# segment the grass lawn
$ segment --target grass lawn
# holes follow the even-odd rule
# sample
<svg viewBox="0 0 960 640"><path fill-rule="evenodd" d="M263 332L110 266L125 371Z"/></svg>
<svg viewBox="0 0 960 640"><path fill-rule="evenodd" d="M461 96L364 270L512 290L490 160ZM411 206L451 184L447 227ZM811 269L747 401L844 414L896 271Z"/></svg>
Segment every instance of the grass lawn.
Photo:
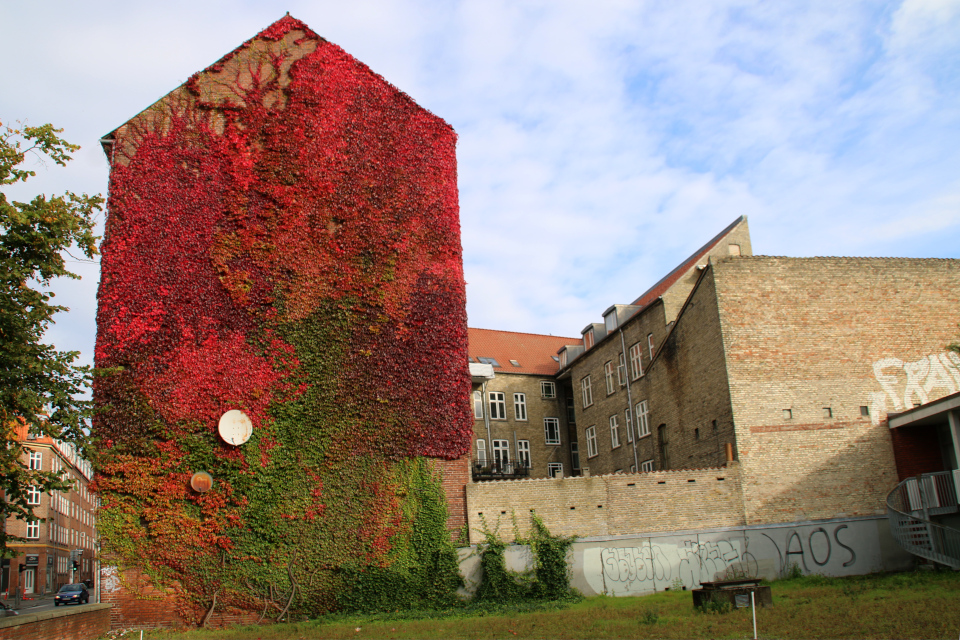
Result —
<svg viewBox="0 0 960 640"><path fill-rule="evenodd" d="M542 609L521 611L503 606L486 611L410 614L392 618L377 616L353 617L336 616L301 623L235 628L227 630L175 632L147 631L143 638L151 640L249 640L339 638L361 639L450 638L476 639L545 638L573 639L628 638L752 638L752 622L750 608L721 613L695 611L690 592L670 592L638 597L593 597L565 606L547 605ZM921 572L832 579L815 576L772 582L774 608L757 610L758 636L762 638L960 638L960 572ZM139 638L139 632L127 634L126 638Z"/></svg>

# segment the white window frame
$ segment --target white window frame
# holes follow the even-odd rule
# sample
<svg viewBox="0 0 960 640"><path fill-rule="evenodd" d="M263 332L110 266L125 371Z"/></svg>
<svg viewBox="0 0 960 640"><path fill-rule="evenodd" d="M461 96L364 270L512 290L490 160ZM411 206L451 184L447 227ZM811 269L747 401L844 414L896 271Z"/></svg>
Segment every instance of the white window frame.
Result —
<svg viewBox="0 0 960 640"><path fill-rule="evenodd" d="M27 504L37 506L41 504L41 492L39 487L33 486L28 487L26 492L27 496Z"/></svg>
<svg viewBox="0 0 960 640"><path fill-rule="evenodd" d="M477 447L477 462L482 466L486 465L487 458L486 453L486 444L485 439L477 439L476 443Z"/></svg>
<svg viewBox="0 0 960 640"><path fill-rule="evenodd" d="M482 391L478 391L473 392L474 411L474 415L475 419L483 419L484 414L483 413L483 396Z"/></svg>
<svg viewBox="0 0 960 640"><path fill-rule="evenodd" d="M613 361L607 361L604 365L604 373L607 395L613 394L615 392L614 373Z"/></svg>
<svg viewBox="0 0 960 640"><path fill-rule="evenodd" d="M638 342L630 347L629 353L630 353L631 376L632 380L636 380L643 376L642 355L642 345Z"/></svg>
<svg viewBox="0 0 960 640"><path fill-rule="evenodd" d="M647 337L648 347L650 358L652 360L655 353L655 349L653 333L649 333Z"/></svg>
<svg viewBox="0 0 960 640"><path fill-rule="evenodd" d="M525 468L531 468L532 464L531 460L530 445L529 440L517 440L517 458L518 464L523 464Z"/></svg>
<svg viewBox="0 0 960 640"><path fill-rule="evenodd" d="M541 397L544 398L551 399L556 398L556 386L554 382L550 381L540 381L541 389Z"/></svg>
<svg viewBox="0 0 960 640"><path fill-rule="evenodd" d="M554 417L546 417L542 420L544 421L545 445L561 445L560 428L560 422L558 418ZM551 428L553 431L551 434Z"/></svg>
<svg viewBox="0 0 960 640"><path fill-rule="evenodd" d="M594 333L592 328L583 334L584 349L589 350L594 344Z"/></svg>
<svg viewBox="0 0 960 640"><path fill-rule="evenodd" d="M611 449L615 449L621 446L619 430L619 424L618 415L616 414L610 416L609 421L611 440Z"/></svg>
<svg viewBox="0 0 960 640"><path fill-rule="evenodd" d="M505 392L488 392L488 396L490 415L490 420L506 420L506 411Z"/></svg>
<svg viewBox="0 0 960 640"><path fill-rule="evenodd" d="M492 458L495 462L499 461L502 466L507 466L510 462L510 445L509 440L501 439L494 439L492 442Z"/></svg>
<svg viewBox="0 0 960 640"><path fill-rule="evenodd" d="M634 440L634 426L632 416L632 411L630 407L627 407L624 412L626 427L627 439L627 443L632 443Z"/></svg>
<svg viewBox="0 0 960 640"><path fill-rule="evenodd" d="M31 451L29 454L29 469L34 470L42 470L42 452Z"/></svg>
<svg viewBox="0 0 960 640"><path fill-rule="evenodd" d="M559 477L563 478L563 464L556 462L550 462L547 466L548 477L553 478Z"/></svg>
<svg viewBox="0 0 960 640"><path fill-rule="evenodd" d="M641 463L641 472L643 473L654 472L654 461L651 459L645 461Z"/></svg>
<svg viewBox="0 0 960 640"><path fill-rule="evenodd" d="M26 522L26 531L25 538L30 539L40 539L40 524L39 519L33 519Z"/></svg>
<svg viewBox="0 0 960 640"><path fill-rule="evenodd" d="M592 384L591 375L588 375L581 379L581 387L583 406L585 408L593 405Z"/></svg>
<svg viewBox="0 0 960 640"><path fill-rule="evenodd" d="M637 423L638 439L645 437L650 435L649 418L649 412L646 399L637 403L636 407Z"/></svg>
<svg viewBox="0 0 960 640"><path fill-rule="evenodd" d="M525 393L514 393L514 407L515 419L518 421L527 421L527 412L525 398Z"/></svg>
<svg viewBox="0 0 960 640"><path fill-rule="evenodd" d="M626 363L625 354L621 352L618 356L617 379L620 387L626 386L627 382Z"/></svg>
<svg viewBox="0 0 960 640"><path fill-rule="evenodd" d="M588 427L585 431L585 436L587 443L587 451L588 459L598 456L597 438L596 431L596 425Z"/></svg>

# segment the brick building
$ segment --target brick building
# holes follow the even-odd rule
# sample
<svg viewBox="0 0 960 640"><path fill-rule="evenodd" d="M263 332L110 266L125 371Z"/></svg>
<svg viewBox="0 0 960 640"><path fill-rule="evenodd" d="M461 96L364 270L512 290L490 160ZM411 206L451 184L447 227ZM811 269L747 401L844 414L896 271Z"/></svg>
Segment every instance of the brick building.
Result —
<svg viewBox="0 0 960 640"><path fill-rule="evenodd" d="M474 481L525 477L540 478L570 476L579 466L576 456L577 444L574 430L573 398L559 387L555 376L559 370L558 349L577 340L562 337L471 328L469 332L469 358L474 376L472 408L475 419L471 470Z"/></svg>
<svg viewBox="0 0 960 640"><path fill-rule="evenodd" d="M7 545L13 556L9 559L3 559L0 571L0 591L11 599L19 588L25 596L56 591L61 585L73 582L95 580L96 566L97 534L95 523L96 513L96 497L87 487L93 476L90 463L78 456L74 447L45 436L36 436L27 432L27 427L21 427L16 435L23 445L22 463L30 469L61 473L62 477L73 482L72 490L63 492L42 493L38 490L29 493L28 498L36 519L25 521L10 517L5 524L7 533L24 538L24 542L12 542ZM75 572L72 564L72 558L77 558L78 566Z"/></svg>
<svg viewBox="0 0 960 640"><path fill-rule="evenodd" d="M582 354L575 346L562 351L559 379L568 382L575 393L576 427L586 468L590 474L716 467L731 459L740 465L745 525L883 514L885 498L898 479L887 415L960 390L960 358L943 348L955 337L960 308L960 261L874 258L791 258L752 256L746 220L740 218L632 304L610 306L602 322L586 326Z"/></svg>

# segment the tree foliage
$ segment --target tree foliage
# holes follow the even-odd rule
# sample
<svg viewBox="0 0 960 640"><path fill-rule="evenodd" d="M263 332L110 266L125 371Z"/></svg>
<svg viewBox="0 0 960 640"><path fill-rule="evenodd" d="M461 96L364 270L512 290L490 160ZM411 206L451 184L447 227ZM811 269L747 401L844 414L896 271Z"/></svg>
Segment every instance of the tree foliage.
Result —
<svg viewBox="0 0 960 640"><path fill-rule="evenodd" d="M1 518L33 519L32 507L28 503L28 489L35 486L43 492L67 488L67 483L53 473L29 469L22 459L23 443L19 441L24 431L73 443L82 452L85 440L84 425L91 405L81 397L89 383L90 369L74 365L78 352L61 351L43 342L44 333L57 313L68 309L52 303L51 281L57 277L80 278L67 269L63 254L73 249L91 260L98 252L94 232L94 216L102 207L103 199L98 195L90 196L71 193L50 197L40 194L28 202L11 201L0 190L0 424L6 444L0 451L0 488L7 499L0 501ZM29 157L44 157L63 167L79 147L61 139L53 125L11 127L0 125L0 188L26 181L36 173L25 167ZM0 552L12 536L0 531Z"/></svg>

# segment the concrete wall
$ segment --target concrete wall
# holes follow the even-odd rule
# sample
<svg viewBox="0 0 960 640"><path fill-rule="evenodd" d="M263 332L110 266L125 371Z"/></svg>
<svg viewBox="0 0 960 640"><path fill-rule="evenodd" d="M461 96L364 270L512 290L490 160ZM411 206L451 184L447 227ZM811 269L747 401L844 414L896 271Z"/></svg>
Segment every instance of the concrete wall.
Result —
<svg viewBox="0 0 960 640"><path fill-rule="evenodd" d="M552 533L562 535L593 536L632 534L638 531L687 529L697 527L737 526L744 524L739 469L734 467L555 479L519 480L467 484L469 539L471 543L482 542L484 526L507 540L513 540L515 526L523 536L529 531L531 511L540 517Z"/></svg>
<svg viewBox="0 0 960 640"><path fill-rule="evenodd" d="M62 607L54 610L31 614L23 614L13 617L0 618L0 640L95 640L104 636L110 629L110 606L103 604L88 604L78 606Z"/></svg>
<svg viewBox="0 0 960 640"><path fill-rule="evenodd" d="M689 590L697 587L703 582L744 575L773 579L783 576L795 563L802 573L832 576L858 575L881 571L907 570L913 566L913 557L898 548L890 536L885 518L859 518L765 526L734 528L587 539L574 542L569 560L571 568L571 585L587 596L603 594L618 596L638 595L675 587L678 581ZM476 548L461 550L461 570L470 593L482 578ZM523 571L534 566L528 546L510 546L506 552L508 569Z"/></svg>

